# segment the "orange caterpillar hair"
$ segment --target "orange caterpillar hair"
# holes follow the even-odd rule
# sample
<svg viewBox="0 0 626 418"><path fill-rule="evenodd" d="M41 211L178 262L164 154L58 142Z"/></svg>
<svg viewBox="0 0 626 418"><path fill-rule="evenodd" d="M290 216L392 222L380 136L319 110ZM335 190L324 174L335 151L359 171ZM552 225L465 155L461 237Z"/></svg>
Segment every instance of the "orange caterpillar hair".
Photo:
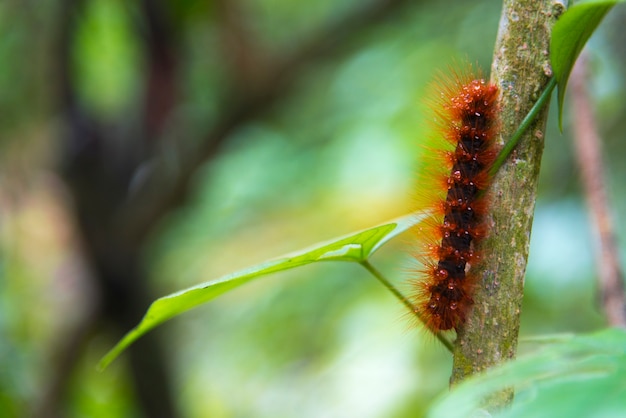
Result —
<svg viewBox="0 0 626 418"><path fill-rule="evenodd" d="M450 78L441 77L435 85L437 96L431 103L437 134L427 148L426 159L419 175L420 208L431 213L427 220L418 225L417 234L421 247L416 258L424 266L421 279L416 281L413 301L418 313L428 328L435 332L458 328L465 320L467 313L473 302L472 295L478 279L470 268L479 258L474 246L488 233L484 218L490 204L484 193L490 182L489 169L496 157L495 140L498 128L498 88L472 72L471 65L468 70L453 71Z"/></svg>

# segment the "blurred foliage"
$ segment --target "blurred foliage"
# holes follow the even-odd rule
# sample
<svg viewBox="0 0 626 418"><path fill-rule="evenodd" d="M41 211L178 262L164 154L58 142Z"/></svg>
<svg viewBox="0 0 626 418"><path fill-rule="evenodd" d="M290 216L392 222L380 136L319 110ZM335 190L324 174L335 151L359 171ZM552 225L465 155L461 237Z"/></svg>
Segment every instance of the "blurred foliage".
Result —
<svg viewBox="0 0 626 418"><path fill-rule="evenodd" d="M194 176L192 203L169 215L144 252L156 296L214 278L321 240L380 223L411 211L413 173L420 167L416 142L426 133L419 106L433 73L464 57L488 69L498 23L501 2L494 0L469 2L447 1L410 4L390 19L361 32L342 52L309 67L292 93L262 118L237 129L217 158ZM164 326L176 398L184 417L422 417L436 395L446 391L451 364L448 354L423 330L410 330L401 305L359 267L337 263L283 273L239 289ZM57 38L64 3L8 0L0 3L0 169L1 258L0 263L0 416L18 417L42 396L56 365L54 355L75 324L86 315L97 296L76 228L73 205L57 173L60 144ZM595 289L594 246L572 156L566 95L564 134L559 135L554 117L549 123L527 276L522 335L593 330L603 327ZM72 64L82 102L106 122L107 129L125 131L138 124L146 78L139 1L88 0L81 13ZM210 1L166 1L178 38L180 103L168 121L166 148L185 141L197 141L218 119L231 93L229 68L220 39L220 13ZM617 6L590 41L594 72L591 81L605 144L606 168L615 215L626 212L624 150L624 72L626 57L623 26L626 12ZM252 25L250 37L261 48L270 64L334 21L338 21L363 2L295 2L291 0L241 0L240 12ZM64 411L67 417L139 416L123 359L104 374L94 372L97 359L116 342L112 334L91 335L71 380ZM405 253L410 246L399 243L382 249L373 261L406 291L412 265ZM625 236L626 224L617 221L617 237Z"/></svg>
<svg viewBox="0 0 626 418"><path fill-rule="evenodd" d="M623 375L626 370L626 333L621 329L606 329L590 335L560 335L547 338L534 353L495 368L481 376L476 376L462 384L448 396L438 401L429 413L429 417L461 418L484 413L480 408L480 400L503 387L516 387L516 395L512 407L493 415L499 417L558 416L583 417L598 417L623 416L626 409L622 398L626 390Z"/></svg>
<svg viewBox="0 0 626 418"><path fill-rule="evenodd" d="M85 4L84 17L78 24L76 42L73 46L75 56L74 69L82 99L97 112L112 117L129 110L133 97L137 95L136 91L140 86L141 69L140 48L136 35L131 29L129 11L122 1L93 0Z"/></svg>

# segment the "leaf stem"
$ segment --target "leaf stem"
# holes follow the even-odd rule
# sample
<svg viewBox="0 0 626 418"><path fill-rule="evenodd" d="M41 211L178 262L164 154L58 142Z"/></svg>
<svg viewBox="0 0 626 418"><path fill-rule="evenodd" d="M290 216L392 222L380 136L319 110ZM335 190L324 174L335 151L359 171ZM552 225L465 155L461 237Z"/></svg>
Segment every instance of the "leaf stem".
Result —
<svg viewBox="0 0 626 418"><path fill-rule="evenodd" d="M424 321L417 309L404 295L385 278L381 272L377 269L367 260L364 260L359 263L366 269L386 288L401 302L424 324ZM453 351L453 345L442 333L438 332L434 334L438 340L451 352Z"/></svg>
<svg viewBox="0 0 626 418"><path fill-rule="evenodd" d="M494 163L489 171L489 176L494 176L515 147L523 135L535 120L538 114L543 108L548 101L552 92L557 84L556 77L552 77L544 89L540 97L520 124L518 128L499 153Z"/></svg>

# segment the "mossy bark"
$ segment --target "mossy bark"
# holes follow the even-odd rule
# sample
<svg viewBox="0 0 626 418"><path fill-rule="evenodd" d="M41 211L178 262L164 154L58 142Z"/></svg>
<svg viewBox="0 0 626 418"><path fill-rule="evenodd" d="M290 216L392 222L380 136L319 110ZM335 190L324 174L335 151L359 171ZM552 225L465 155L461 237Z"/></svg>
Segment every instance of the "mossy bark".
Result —
<svg viewBox="0 0 626 418"><path fill-rule="evenodd" d="M474 306L463 328L459 330L455 345L453 371L450 382L454 385L473 375L515 357L517 345L524 281L535 202L540 163L544 143L547 106L524 136L507 161L495 176L491 191L492 210L489 216L490 236L481 244L484 257L476 268L480 273L479 285L474 296ZM495 49L491 80L500 87L501 133L499 140L503 142L511 137L539 96L551 75L549 60L549 45L552 26L563 9L563 5L552 0L505 0ZM509 389L487 400L486 409L495 410L509 403L513 394Z"/></svg>

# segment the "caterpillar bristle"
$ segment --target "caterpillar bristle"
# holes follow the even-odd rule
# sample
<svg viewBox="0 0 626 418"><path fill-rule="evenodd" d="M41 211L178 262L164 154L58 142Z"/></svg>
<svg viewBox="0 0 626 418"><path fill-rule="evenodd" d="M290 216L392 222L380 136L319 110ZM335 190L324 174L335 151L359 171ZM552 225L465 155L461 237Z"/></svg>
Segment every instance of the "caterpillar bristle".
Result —
<svg viewBox="0 0 626 418"><path fill-rule="evenodd" d="M495 141L498 130L498 88L472 72L471 66L451 71L449 78L439 77L436 83L434 98L430 103L436 135L428 144L423 144L427 158L420 172L418 187L422 190L420 194L420 210L427 211L432 214L415 229L419 244L415 257L423 266L419 273L420 278L414 281L414 291L413 300L419 315L427 327L434 332L456 329L464 323L468 312L473 304L472 296L478 279L471 268L481 259L477 246L488 233L488 225L485 221L490 202L486 192L491 181L489 170L497 154Z"/></svg>

